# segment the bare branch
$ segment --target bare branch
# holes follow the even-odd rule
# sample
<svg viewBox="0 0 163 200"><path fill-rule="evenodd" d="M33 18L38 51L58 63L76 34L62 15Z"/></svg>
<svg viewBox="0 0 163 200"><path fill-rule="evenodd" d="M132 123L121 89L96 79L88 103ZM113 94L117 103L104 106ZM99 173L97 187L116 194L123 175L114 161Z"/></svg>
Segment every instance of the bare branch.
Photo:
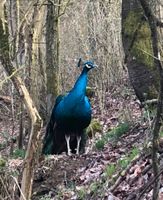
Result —
<svg viewBox="0 0 163 200"><path fill-rule="evenodd" d="M137 49L138 49L144 53L148 55L157 60L159 60L162 62L163 61L162 59L161 61L159 57L156 57L148 52L144 50L137 47Z"/></svg>
<svg viewBox="0 0 163 200"><path fill-rule="evenodd" d="M68 0L65 4L65 6L62 13L59 14L58 18L65 14L67 8L71 0Z"/></svg>
<svg viewBox="0 0 163 200"><path fill-rule="evenodd" d="M11 75L7 76L5 79L0 82L0 89L2 87L4 83L10 80L11 80L11 78L17 74L17 73L23 69L24 69L24 65L23 67L21 67L17 69L14 70Z"/></svg>

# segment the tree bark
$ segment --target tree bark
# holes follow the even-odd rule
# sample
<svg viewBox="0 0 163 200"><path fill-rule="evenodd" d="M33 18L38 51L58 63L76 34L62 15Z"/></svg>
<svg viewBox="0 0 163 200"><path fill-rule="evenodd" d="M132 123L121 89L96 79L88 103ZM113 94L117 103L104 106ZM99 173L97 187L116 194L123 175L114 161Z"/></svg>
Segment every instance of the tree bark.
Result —
<svg viewBox="0 0 163 200"><path fill-rule="evenodd" d="M59 10L60 0L55 0L53 5L51 1L48 1L47 9L46 24L46 64L47 84L47 114L49 115L51 114L51 110L55 99L58 94L59 90L59 32L58 28L59 18L58 19L59 14Z"/></svg>
<svg viewBox="0 0 163 200"><path fill-rule="evenodd" d="M158 94L159 86L158 72L155 67L154 64L153 53L152 45L151 32L149 25L143 13L143 10L139 1L135 0L123 0L122 9L122 32L123 44L125 52L125 62L127 66L131 83L135 91L136 95L141 102L152 99L156 98Z"/></svg>
<svg viewBox="0 0 163 200"><path fill-rule="evenodd" d="M41 6L43 7L34 7L33 18L33 25L32 44L31 50L32 52L32 56L30 70L30 77L32 81L31 80L30 87L30 93L32 98L34 102L36 107L37 107L38 111L40 111L40 103L43 99L42 95L41 94L43 86L45 74L44 70L42 67L42 63L41 59L42 59L40 52L40 48L42 48L42 46L41 42L43 39L43 29L45 22L45 17L44 17L46 14L46 6Z"/></svg>
<svg viewBox="0 0 163 200"><path fill-rule="evenodd" d="M152 130L153 136L153 143L152 154L153 170L154 176L157 177L159 173L159 163L157 155L158 149L159 134L160 128L162 123L161 123L163 111L163 67L161 62L159 59L158 37L156 19L149 5L149 4L150 3L145 0L140 0L141 5L144 11L145 16L147 17L151 32L151 36L152 42L153 52L155 67L157 67L157 69L159 73L159 78L160 84L158 100L156 118L155 116L153 131ZM160 186L160 179L155 181L153 191L153 195L152 199L155 200L157 200Z"/></svg>

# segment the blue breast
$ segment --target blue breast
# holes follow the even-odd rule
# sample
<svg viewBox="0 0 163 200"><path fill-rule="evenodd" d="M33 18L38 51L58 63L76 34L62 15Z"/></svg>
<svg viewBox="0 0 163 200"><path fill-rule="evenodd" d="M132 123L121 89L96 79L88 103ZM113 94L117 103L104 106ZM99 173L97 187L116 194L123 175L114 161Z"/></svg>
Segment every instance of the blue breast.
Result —
<svg viewBox="0 0 163 200"><path fill-rule="evenodd" d="M66 96L59 104L56 109L54 114L57 124L60 124L70 129L82 128L80 129L86 128L89 124L91 120L91 107L89 101L87 97L84 97L84 99L79 100L78 103L74 104L76 103L70 98L66 98Z"/></svg>

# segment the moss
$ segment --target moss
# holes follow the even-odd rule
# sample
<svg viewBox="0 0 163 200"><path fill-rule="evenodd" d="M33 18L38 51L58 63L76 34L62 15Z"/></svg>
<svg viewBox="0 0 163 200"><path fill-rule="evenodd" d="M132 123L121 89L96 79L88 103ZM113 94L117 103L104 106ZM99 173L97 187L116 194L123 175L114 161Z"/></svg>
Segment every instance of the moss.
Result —
<svg viewBox="0 0 163 200"><path fill-rule="evenodd" d="M6 166L6 161L2 158L0 156L0 169Z"/></svg>
<svg viewBox="0 0 163 200"><path fill-rule="evenodd" d="M90 87L86 87L86 95L88 98L92 98L95 94L95 92L94 88Z"/></svg>
<svg viewBox="0 0 163 200"><path fill-rule="evenodd" d="M56 97L59 93L59 81L57 73L54 71L52 67L51 66L51 70L47 71L47 75L48 79L47 84L47 89L49 93L54 95Z"/></svg>
<svg viewBox="0 0 163 200"><path fill-rule="evenodd" d="M140 10L139 11L135 12L137 11L130 11L123 24L123 27L125 36L131 39L134 38L132 37L137 27L137 26L141 19L141 14L142 14Z"/></svg>
<svg viewBox="0 0 163 200"><path fill-rule="evenodd" d="M104 139L101 139L97 141L95 145L98 151L99 150L103 150L104 148L104 146L106 142Z"/></svg>
<svg viewBox="0 0 163 200"><path fill-rule="evenodd" d="M19 158L24 158L25 156L25 150L21 149L15 149L13 153L12 157L16 159Z"/></svg>
<svg viewBox="0 0 163 200"><path fill-rule="evenodd" d="M137 147L133 147L135 148L131 149L131 151L128 155L124 155L126 156L120 158L117 163L117 168L122 169L126 169L128 165L133 161L131 160L134 160L136 156L138 156L140 151L139 150Z"/></svg>
<svg viewBox="0 0 163 200"><path fill-rule="evenodd" d="M129 131L130 125L127 123L122 123L120 124L119 125L119 126L110 131L103 135L101 139L100 139L96 142L95 147L99 150L103 150L105 145L108 141L114 141L114 142L118 141L121 136L125 134Z"/></svg>
<svg viewBox="0 0 163 200"><path fill-rule="evenodd" d="M152 69L153 69L154 65L154 59L149 55L153 55L152 45L151 36L151 32L147 21L142 21L142 17L143 15L141 10L133 10L135 11L130 11L124 22L123 26L124 34L125 38L127 38L130 45L133 39L136 29L138 29L137 32L136 39L135 37L134 43L131 50L131 55L135 57L137 61L144 64ZM140 24L140 28L139 26Z"/></svg>
<svg viewBox="0 0 163 200"><path fill-rule="evenodd" d="M86 129L86 133L89 137L93 137L91 136L95 135L96 132L101 132L102 131L102 127L100 123L97 119L93 119L90 124L88 128Z"/></svg>
<svg viewBox="0 0 163 200"><path fill-rule="evenodd" d="M108 139L117 141L120 137L129 131L130 125L127 123L122 123L120 124L119 125L119 126L110 131L105 135L105 139L108 140Z"/></svg>
<svg viewBox="0 0 163 200"><path fill-rule="evenodd" d="M136 38L135 42L131 51L132 55L135 56L138 61L144 64L152 69L153 69L154 65L154 60L152 56L149 55L153 55L152 44L151 38L151 34L149 26L147 23L148 22L144 22L140 29L139 29L137 38Z"/></svg>
<svg viewBox="0 0 163 200"><path fill-rule="evenodd" d="M84 187L81 187L80 190L77 190L77 195L79 200L84 200L86 197L86 191Z"/></svg>

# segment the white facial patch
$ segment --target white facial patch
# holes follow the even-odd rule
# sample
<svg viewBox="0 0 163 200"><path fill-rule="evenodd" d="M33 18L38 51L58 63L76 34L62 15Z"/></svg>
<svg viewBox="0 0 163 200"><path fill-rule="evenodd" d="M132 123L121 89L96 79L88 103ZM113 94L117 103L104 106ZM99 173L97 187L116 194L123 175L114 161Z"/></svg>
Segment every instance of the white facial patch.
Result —
<svg viewBox="0 0 163 200"><path fill-rule="evenodd" d="M86 66L89 70L91 67L91 66L87 64L86 65Z"/></svg>

